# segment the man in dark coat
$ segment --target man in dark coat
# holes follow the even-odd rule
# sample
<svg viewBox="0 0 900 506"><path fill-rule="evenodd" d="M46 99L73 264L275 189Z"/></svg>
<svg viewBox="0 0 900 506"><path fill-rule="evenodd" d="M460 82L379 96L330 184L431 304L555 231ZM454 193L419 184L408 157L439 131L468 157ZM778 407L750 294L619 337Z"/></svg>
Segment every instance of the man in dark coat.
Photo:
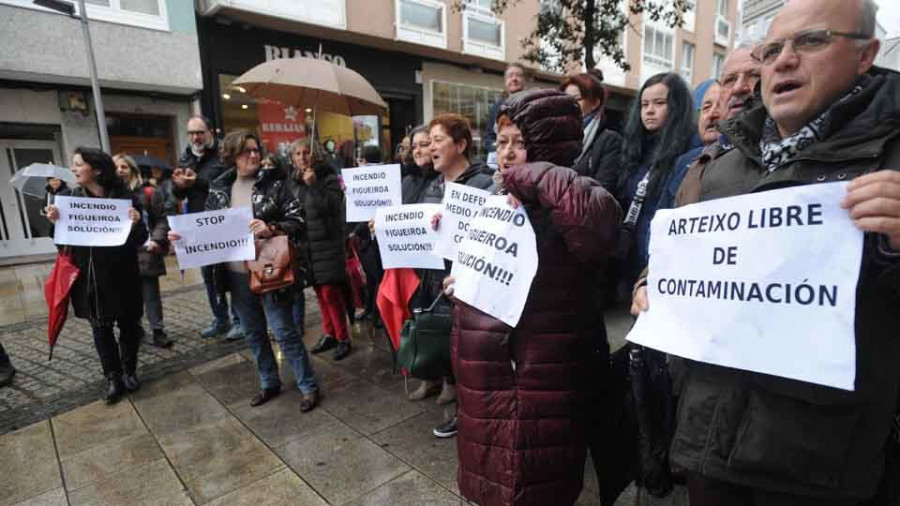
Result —
<svg viewBox="0 0 900 506"><path fill-rule="evenodd" d="M488 122L483 135L484 153L488 153L488 161L492 164L491 155L496 153L495 143L497 135L495 130L496 120L500 109L507 97L525 89L526 69L521 63L515 62L508 65L504 73L504 79L505 91L504 95L493 104L489 111Z"/></svg>
<svg viewBox="0 0 900 506"><path fill-rule="evenodd" d="M766 190L778 186L852 180L842 204L866 234L856 300L856 378L854 392L697 362L688 362L671 456L674 465L687 471L692 505L856 505L874 496L885 467L885 449L897 405L900 382L900 312L900 140L900 74L872 67L880 43L874 38L875 6L870 0L793 0L776 16L765 41L753 54L762 64L761 92L764 106L758 106L720 125L721 132L735 148L710 163L700 181L700 202ZM818 32L796 36L812 28Z"/></svg>

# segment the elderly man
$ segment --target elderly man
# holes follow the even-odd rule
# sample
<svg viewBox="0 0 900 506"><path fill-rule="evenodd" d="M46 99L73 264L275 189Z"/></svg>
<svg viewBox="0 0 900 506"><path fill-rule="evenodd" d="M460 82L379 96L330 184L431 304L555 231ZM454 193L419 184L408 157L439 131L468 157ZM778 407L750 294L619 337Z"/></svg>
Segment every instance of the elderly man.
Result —
<svg viewBox="0 0 900 506"><path fill-rule="evenodd" d="M691 505L856 505L873 497L884 472L886 444L897 407L900 366L900 183L900 75L872 66L881 43L874 38L876 7L871 0L791 0L776 17L765 40L752 54L761 64L761 91L764 107L755 107L720 125L721 132L734 148L713 161L701 179L700 202L764 190L770 186L852 180L841 204L866 236L856 300L856 380L853 392L691 361L681 392L677 429L671 449L672 464L687 471Z"/></svg>
<svg viewBox="0 0 900 506"><path fill-rule="evenodd" d="M506 92L490 109L488 121L483 139L485 153L491 154L495 154L495 148L496 134L495 130L496 118L499 111L500 107L508 96L518 92L524 90L525 86L526 70L522 64L515 62L508 65L504 74L504 81ZM493 158L490 157L489 163L493 163Z"/></svg>

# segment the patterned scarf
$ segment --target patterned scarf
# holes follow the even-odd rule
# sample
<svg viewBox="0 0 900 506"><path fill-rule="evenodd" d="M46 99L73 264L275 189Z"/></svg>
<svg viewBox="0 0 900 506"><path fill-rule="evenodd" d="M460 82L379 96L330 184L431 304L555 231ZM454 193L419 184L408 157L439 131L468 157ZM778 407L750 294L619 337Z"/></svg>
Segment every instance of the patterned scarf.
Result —
<svg viewBox="0 0 900 506"><path fill-rule="evenodd" d="M763 132L760 142L761 159L764 166L768 172L772 172L791 161L801 152L820 140L829 130L831 113L837 105L860 93L864 88L866 83L861 77L852 89L830 106L822 113L794 134L785 138L781 138L774 120L771 116L767 116L763 127Z"/></svg>

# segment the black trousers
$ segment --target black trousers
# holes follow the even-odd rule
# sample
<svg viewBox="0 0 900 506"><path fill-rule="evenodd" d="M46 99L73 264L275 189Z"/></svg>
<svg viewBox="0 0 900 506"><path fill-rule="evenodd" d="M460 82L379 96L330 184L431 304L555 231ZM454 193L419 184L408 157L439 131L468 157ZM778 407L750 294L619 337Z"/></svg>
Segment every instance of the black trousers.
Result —
<svg viewBox="0 0 900 506"><path fill-rule="evenodd" d="M2 345L2 343L0 343L0 366L6 365L10 365L10 360Z"/></svg>
<svg viewBox="0 0 900 506"><path fill-rule="evenodd" d="M139 319L120 319L113 321L92 321L91 324L95 347L100 359L104 375L108 378L112 376L120 376L124 374L134 374L137 366L138 351L141 339L140 323ZM117 343L114 331L114 325L119 327L119 338Z"/></svg>
<svg viewBox="0 0 900 506"><path fill-rule="evenodd" d="M851 501L804 497L761 490L729 483L704 477L695 473L690 473L687 480L691 506L854 506L858 503Z"/></svg>

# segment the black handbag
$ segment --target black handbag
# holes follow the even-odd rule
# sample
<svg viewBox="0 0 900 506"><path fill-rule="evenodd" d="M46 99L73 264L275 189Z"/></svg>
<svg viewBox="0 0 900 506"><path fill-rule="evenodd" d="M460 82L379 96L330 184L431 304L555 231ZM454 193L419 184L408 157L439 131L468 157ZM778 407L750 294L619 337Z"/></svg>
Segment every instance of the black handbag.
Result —
<svg viewBox="0 0 900 506"><path fill-rule="evenodd" d="M412 376L419 379L432 380L441 378L449 374L451 369L450 348L450 334L452 326L452 317L450 312L434 310L444 295L440 294L428 308L418 308L413 311L413 318L406 321L401 332L401 342L396 356L395 367L399 366L404 369Z"/></svg>

